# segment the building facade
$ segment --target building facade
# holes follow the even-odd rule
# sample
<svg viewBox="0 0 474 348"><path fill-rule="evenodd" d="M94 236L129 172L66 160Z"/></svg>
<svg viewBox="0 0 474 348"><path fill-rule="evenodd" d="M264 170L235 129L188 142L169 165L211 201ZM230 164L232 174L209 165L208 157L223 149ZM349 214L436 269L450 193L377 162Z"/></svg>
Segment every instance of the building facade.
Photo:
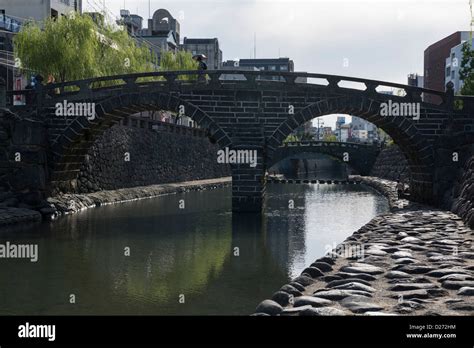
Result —
<svg viewBox="0 0 474 348"><path fill-rule="evenodd" d="M221 48L220 50L219 42L217 38L189 38L185 37L182 44L181 48L186 51L187 51L194 55L202 54L206 55L207 59L206 63L209 70L216 70L221 69L223 61L223 56Z"/></svg>
<svg viewBox="0 0 474 348"><path fill-rule="evenodd" d="M464 41L469 40L469 32L465 31L458 31L430 45L424 52L424 88L440 91L445 91L446 85L446 62L448 58L450 58L452 48L457 46ZM426 94L423 99L428 102L436 103L440 101L439 97Z"/></svg>
<svg viewBox="0 0 474 348"><path fill-rule="evenodd" d="M132 36L140 35L140 33L142 30L143 22L143 18L140 16L135 14L131 14L129 10L123 10L125 9L121 10L120 11L120 18L121 19L117 20L117 23L124 26L129 34Z"/></svg>
<svg viewBox="0 0 474 348"><path fill-rule="evenodd" d="M169 51L176 52L178 51L180 42L180 23L172 16L168 10L164 9L160 9L155 11L152 18L148 20L148 28L138 30L137 37L137 41L147 43L151 48L159 61L163 52ZM139 19L135 18L135 22L138 23Z"/></svg>
<svg viewBox="0 0 474 348"><path fill-rule="evenodd" d="M68 15L72 11L82 13L82 0L2 0L0 3L0 11L3 10L7 14L17 19L22 22L26 20L43 21L49 17L55 17Z"/></svg>
<svg viewBox="0 0 474 348"><path fill-rule="evenodd" d="M445 85L450 82L453 83L455 95L456 94L460 93L464 82L460 79L459 72L461 68L461 65L463 57L462 49L464 44L467 41L465 41L451 48L449 57L445 60ZM474 43L474 39L471 39L471 50Z"/></svg>
<svg viewBox="0 0 474 348"><path fill-rule="evenodd" d="M407 78L407 84L410 86L423 88L424 86L424 77L415 73L411 74L409 74Z"/></svg>

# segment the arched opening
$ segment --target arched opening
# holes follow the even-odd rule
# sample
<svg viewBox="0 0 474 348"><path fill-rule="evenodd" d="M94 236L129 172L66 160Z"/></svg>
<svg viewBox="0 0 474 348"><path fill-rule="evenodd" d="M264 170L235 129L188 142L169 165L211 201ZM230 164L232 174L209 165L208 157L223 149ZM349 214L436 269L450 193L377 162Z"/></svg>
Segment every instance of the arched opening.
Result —
<svg viewBox="0 0 474 348"><path fill-rule="evenodd" d="M267 156L267 163L272 163L274 157L285 140L300 127L318 117L334 114L348 114L369 122L384 131L399 146L401 153L406 157L411 173L410 184L411 198L417 201L427 203L433 203L433 174L432 170L433 156L431 147L419 133L412 120L404 117L381 116L379 112L381 102L363 97L358 98L343 96L328 98L312 104L287 118L275 131L269 141Z"/></svg>
<svg viewBox="0 0 474 348"><path fill-rule="evenodd" d="M75 192L77 188L77 180L80 169L84 162L89 151L97 139L103 135L106 130L119 123L128 120L131 115L144 111L165 110L184 115L201 128L200 132L213 143L220 147L228 145L231 141L225 132L204 112L198 107L169 93L155 92L139 92L109 98L99 102L95 105L96 119L89 121L84 117L76 118L62 133L52 148L54 156L50 186L50 193L55 194L62 192ZM153 122L138 120L139 123L144 122L144 127L153 131Z"/></svg>

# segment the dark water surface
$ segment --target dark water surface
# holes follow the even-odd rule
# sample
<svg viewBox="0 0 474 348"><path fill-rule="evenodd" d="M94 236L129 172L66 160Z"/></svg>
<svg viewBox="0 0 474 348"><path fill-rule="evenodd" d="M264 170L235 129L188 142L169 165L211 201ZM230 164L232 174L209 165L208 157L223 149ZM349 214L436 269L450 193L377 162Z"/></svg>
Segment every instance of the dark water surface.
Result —
<svg viewBox="0 0 474 348"><path fill-rule="evenodd" d="M251 314L258 303L267 298L312 262L378 214L389 210L386 199L364 185L283 185L269 184L267 188L266 210L263 216L233 216L231 212L230 188L173 195L92 209L33 227L24 227L0 231L0 243L38 244L39 258L36 264L24 259L0 259L0 314L124 314L149 315ZM75 295L76 304L69 303L71 293ZM289 209L289 200L294 200L295 209ZM179 209L179 202L184 199L185 209ZM130 256L124 256L126 247L130 248Z"/></svg>

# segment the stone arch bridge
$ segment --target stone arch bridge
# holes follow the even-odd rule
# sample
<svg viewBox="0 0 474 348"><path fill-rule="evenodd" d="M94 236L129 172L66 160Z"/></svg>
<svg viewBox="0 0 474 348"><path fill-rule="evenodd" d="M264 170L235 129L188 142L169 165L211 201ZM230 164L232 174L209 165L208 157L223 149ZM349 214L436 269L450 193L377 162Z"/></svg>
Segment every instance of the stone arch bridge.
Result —
<svg viewBox="0 0 474 348"><path fill-rule="evenodd" d="M373 123L391 136L407 158L412 174L411 196L419 202L436 203L450 183L450 177L445 174L452 172L451 153L466 142L472 141L474 98L454 96L452 86L447 86L447 93L392 83L351 77L306 73L246 71L236 70L204 71L189 71L157 72L104 77L43 86L37 91L8 91L9 101L15 96L29 94L30 103L25 106L10 106L10 110L20 118L34 120L45 126L48 142L44 176L45 193L71 190L83 160L95 140L108 128L130 115L147 110L167 110L187 115L208 132L209 137L222 148L256 151L258 160L257 165L252 167L245 163L231 164L232 175L233 211L261 211L265 190L265 169L274 161L283 140L297 128L315 117L338 113L357 116ZM56 116L57 106L70 103L93 103L95 107L94 119L82 114ZM415 117L383 116L379 110L388 103L420 106L419 113ZM389 95L380 92L394 88L402 90L402 95ZM423 101L423 95L433 95L439 102L429 103Z"/></svg>
<svg viewBox="0 0 474 348"><path fill-rule="evenodd" d="M369 175L370 170L373 166L380 151L381 147L377 145L346 142L311 141L297 141L295 142L286 142L281 146L276 149L273 156L267 164L267 168L270 168L277 163L287 158L302 155L314 153L324 154L334 158L340 161L350 163L352 168L356 170L359 175Z"/></svg>

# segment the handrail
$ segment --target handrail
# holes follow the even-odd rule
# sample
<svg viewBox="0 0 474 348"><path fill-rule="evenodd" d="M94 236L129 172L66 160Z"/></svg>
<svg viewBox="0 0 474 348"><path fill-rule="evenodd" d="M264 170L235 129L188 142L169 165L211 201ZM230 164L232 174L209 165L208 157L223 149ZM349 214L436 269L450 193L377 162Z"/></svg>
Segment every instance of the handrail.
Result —
<svg viewBox="0 0 474 348"><path fill-rule="evenodd" d="M286 83L294 84L297 77L326 79L330 83L336 84L342 81L362 83L374 89L380 86L398 88L404 89L406 91L415 91L418 93L427 93L445 97L446 92L434 90L385 81L376 80L345 76L315 73L299 72L260 71L232 70L209 70L205 71L189 70L185 71L172 71L150 72L129 74L108 76L51 84L42 86L42 90L48 90L61 89L65 87L75 86L81 88L85 87L93 83L118 80L122 80L127 84L146 84L147 82L136 83L137 78L156 77L161 77L165 78L164 83L176 82L178 76L201 75L207 75L212 78L219 77L223 74L231 75L258 76L266 76L270 77L277 76L285 78ZM8 94L18 95L26 93L31 93L32 90L18 90L14 91L8 90ZM266 80L265 82L281 83L284 81ZM239 80L228 80L235 84Z"/></svg>

